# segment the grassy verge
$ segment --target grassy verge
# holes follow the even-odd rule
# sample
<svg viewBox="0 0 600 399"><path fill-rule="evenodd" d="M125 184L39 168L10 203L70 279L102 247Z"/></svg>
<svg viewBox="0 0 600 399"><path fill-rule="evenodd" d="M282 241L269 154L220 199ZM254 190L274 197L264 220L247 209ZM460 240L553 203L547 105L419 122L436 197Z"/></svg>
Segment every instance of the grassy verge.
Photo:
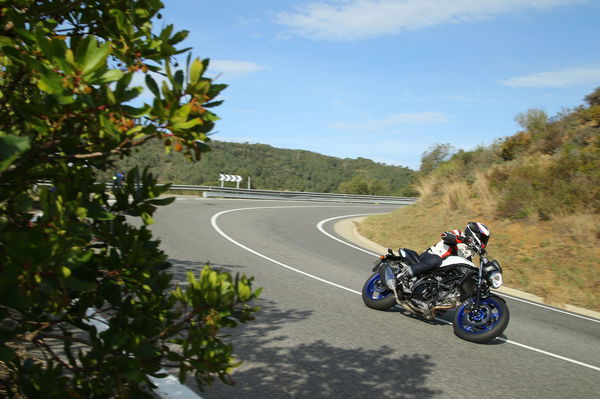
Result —
<svg viewBox="0 0 600 399"><path fill-rule="evenodd" d="M446 203L419 203L399 209L391 214L368 217L358 228L362 235L383 246L392 248L405 247L414 249L420 252L439 241L441 232L453 229L463 230L468 221L484 222L493 233L488 248L489 257L498 260L504 269L505 285L543 297L547 303L557 306L569 304L600 311L600 239L597 234L600 230L600 221L596 215L581 214L558 217L545 221L515 221L497 220L484 217L481 212L464 209L449 211Z"/></svg>

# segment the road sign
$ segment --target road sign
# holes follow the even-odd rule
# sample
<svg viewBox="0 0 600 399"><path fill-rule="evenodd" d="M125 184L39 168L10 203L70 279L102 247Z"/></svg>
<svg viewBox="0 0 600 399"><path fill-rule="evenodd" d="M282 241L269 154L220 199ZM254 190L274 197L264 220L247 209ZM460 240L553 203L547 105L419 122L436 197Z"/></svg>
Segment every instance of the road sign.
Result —
<svg viewBox="0 0 600 399"><path fill-rule="evenodd" d="M237 175L220 174L219 181L223 181L228 182L230 181L239 183L240 182L244 179L241 176Z"/></svg>
<svg viewBox="0 0 600 399"><path fill-rule="evenodd" d="M225 186L224 185L224 182L236 182L237 186L238 189L239 187L239 183L243 180L242 176L237 175L221 174L220 173L219 181L221 181L221 187Z"/></svg>

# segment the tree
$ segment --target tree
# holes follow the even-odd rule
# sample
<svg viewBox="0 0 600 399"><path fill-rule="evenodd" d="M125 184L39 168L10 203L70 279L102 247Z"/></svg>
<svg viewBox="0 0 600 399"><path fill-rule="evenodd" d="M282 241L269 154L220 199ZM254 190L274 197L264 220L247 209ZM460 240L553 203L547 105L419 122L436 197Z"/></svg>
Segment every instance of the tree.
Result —
<svg viewBox="0 0 600 399"><path fill-rule="evenodd" d="M591 107L596 106L600 106L600 87L598 87L591 93L587 95L584 99L588 104Z"/></svg>
<svg viewBox="0 0 600 399"><path fill-rule="evenodd" d="M0 0L0 362L9 375L2 385L13 395L50 398L149 397L144 385L151 386L148 376L165 377L163 369L177 371L181 382L190 372L202 386L218 377L228 383L234 362L231 345L223 341L221 327L231 327L251 319L256 308L248 305L259 293L252 290L252 279L204 268L198 276L189 273L187 286L172 286L168 259L148 228L157 207L169 204L174 199L158 197L165 191L146 170L132 169L110 203L105 185L97 178L99 172L112 169L111 155L125 156L154 137L170 148L197 160L209 148L207 136L218 117L209 110L221 102L214 100L225 87L204 76L209 60L191 60L189 49L177 48L187 34L168 25L155 34L152 22L160 18L161 0L83 0L66 2L61 0ZM144 82L153 100L143 104L139 96L143 89L138 82ZM179 69L177 58L187 54L185 69ZM106 323L106 331L99 332L98 323ZM137 228L129 220L140 219Z"/></svg>
<svg viewBox="0 0 600 399"><path fill-rule="evenodd" d="M547 127L548 119L548 115L542 110L533 108L535 109L530 109L525 113L520 113L515 117L515 121L523 128L527 131L534 135L538 135L544 132Z"/></svg>
<svg viewBox="0 0 600 399"><path fill-rule="evenodd" d="M426 151L422 154L421 163L419 171L421 175L426 175L430 173L434 170L443 162L448 160L454 151L454 147L447 143L445 144L437 144L432 146Z"/></svg>
<svg viewBox="0 0 600 399"><path fill-rule="evenodd" d="M340 183L338 190L339 192L348 194L369 195L385 195L389 194L389 192L381 181L375 178L368 179L362 174L356 174L351 180L344 182Z"/></svg>

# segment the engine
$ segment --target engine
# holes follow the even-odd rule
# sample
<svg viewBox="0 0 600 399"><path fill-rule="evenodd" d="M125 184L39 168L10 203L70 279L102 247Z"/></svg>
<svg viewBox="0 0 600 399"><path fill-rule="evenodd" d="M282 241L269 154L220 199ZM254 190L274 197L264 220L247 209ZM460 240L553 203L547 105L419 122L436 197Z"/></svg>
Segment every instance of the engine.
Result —
<svg viewBox="0 0 600 399"><path fill-rule="evenodd" d="M459 301L460 293L458 289L454 287L449 287L441 283L441 276L428 276L416 282L412 287L412 296L411 301L419 308L423 310L430 310L435 307L439 306L446 307L455 306Z"/></svg>

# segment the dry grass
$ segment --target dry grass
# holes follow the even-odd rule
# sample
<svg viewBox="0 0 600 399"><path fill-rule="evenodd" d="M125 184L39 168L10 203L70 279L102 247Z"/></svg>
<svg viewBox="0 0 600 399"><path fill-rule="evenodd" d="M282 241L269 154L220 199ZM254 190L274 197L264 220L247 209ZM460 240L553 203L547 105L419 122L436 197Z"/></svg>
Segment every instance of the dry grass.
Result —
<svg viewBox="0 0 600 399"><path fill-rule="evenodd" d="M530 220L524 221L495 220L492 216L493 201L484 179L478 179L469 190L460 183L447 185L450 189L442 193L426 184L420 187L425 199L414 205L402 208L390 214L369 217L358 227L361 234L383 246L392 248L407 247L421 252L438 241L441 232L457 228L462 230L468 221L481 221L491 229L492 235L489 248L489 256L498 260L504 269L505 285L543 297L549 303L554 305L569 304L600 311L600 221L597 214L581 214L565 216L555 216L549 221ZM475 192L474 197L463 193Z"/></svg>

